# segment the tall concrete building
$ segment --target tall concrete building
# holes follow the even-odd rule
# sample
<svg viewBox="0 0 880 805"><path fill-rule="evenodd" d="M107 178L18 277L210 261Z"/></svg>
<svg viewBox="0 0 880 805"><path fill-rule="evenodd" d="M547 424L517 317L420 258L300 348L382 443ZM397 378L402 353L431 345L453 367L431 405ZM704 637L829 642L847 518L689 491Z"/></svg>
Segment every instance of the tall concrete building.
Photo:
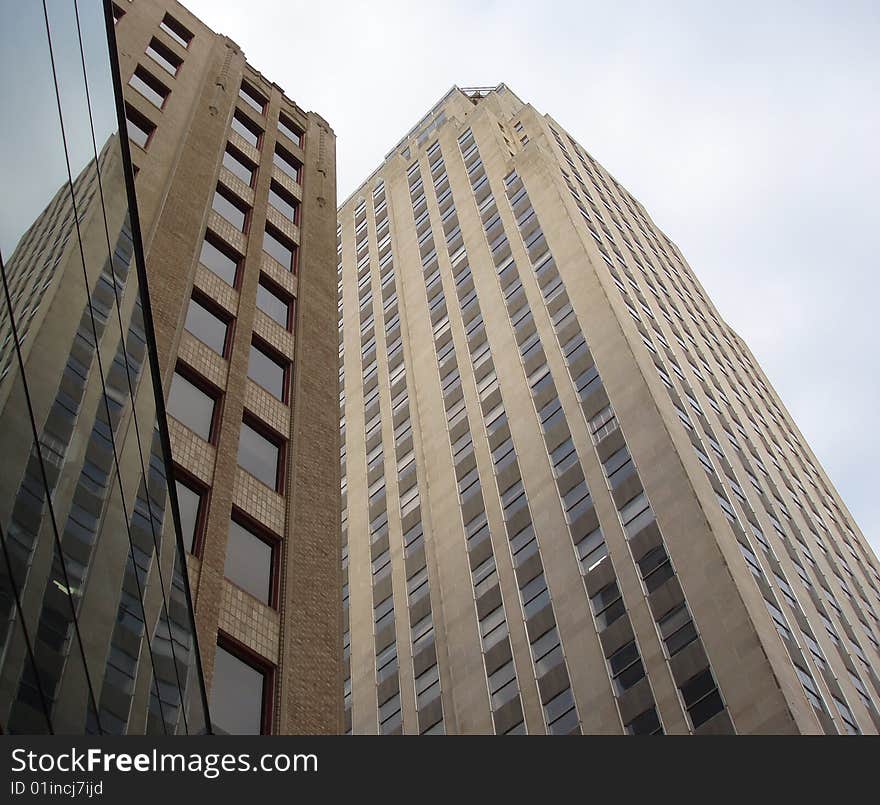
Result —
<svg viewBox="0 0 880 805"><path fill-rule="evenodd" d="M502 86L450 90L388 154L384 162L338 209L337 250L345 639L345 728L355 733L698 733L877 733L880 723L880 564L746 345L721 318L676 246L653 224L642 206L557 123Z"/></svg>
<svg viewBox="0 0 880 805"><path fill-rule="evenodd" d="M338 518L339 481L336 403L333 237L335 222L335 135L321 115L301 109L284 91L248 63L238 44L210 29L175 0L117 0L111 3L146 263L154 312L157 348L167 402L172 455L199 640L213 726L216 732L337 733L342 723L340 532Z"/></svg>

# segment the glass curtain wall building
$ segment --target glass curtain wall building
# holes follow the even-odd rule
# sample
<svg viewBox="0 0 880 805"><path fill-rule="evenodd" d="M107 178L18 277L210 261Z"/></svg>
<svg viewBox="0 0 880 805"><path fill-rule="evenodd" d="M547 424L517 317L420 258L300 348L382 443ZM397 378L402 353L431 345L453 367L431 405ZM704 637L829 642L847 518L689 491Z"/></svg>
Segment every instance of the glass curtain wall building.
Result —
<svg viewBox="0 0 880 805"><path fill-rule="evenodd" d="M0 13L0 61L4 72L3 115L0 121L0 174L4 190L0 204L0 454L3 458L0 470L0 727L7 733L105 733L200 734L210 730L173 484L169 485L169 444L136 214L127 141L120 137L123 106L115 66L110 7L97 0L4 4Z"/></svg>
<svg viewBox="0 0 880 805"><path fill-rule="evenodd" d="M721 318L677 247L657 228L641 205L553 118L539 113L504 86L450 90L388 154L384 162L338 209L338 306L345 636L346 728L354 733L628 733L876 733L880 725L880 566L869 545L744 342Z"/></svg>

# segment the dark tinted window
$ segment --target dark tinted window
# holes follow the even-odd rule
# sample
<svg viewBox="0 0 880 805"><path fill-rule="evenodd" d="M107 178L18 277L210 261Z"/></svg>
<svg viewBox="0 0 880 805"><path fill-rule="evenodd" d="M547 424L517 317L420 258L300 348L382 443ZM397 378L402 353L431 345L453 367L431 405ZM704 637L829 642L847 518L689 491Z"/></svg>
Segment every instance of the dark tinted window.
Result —
<svg viewBox="0 0 880 805"><path fill-rule="evenodd" d="M283 400L285 396L286 366L281 363L263 348L252 343L250 353L248 376L257 383L279 399Z"/></svg>
<svg viewBox="0 0 880 805"><path fill-rule="evenodd" d="M247 83L243 83L240 88L239 95L245 102L261 114L263 113L266 104L266 100L263 96Z"/></svg>
<svg viewBox="0 0 880 805"><path fill-rule="evenodd" d="M228 330L228 323L219 317L208 308L195 299L191 298L184 327L197 338L221 355L225 355Z"/></svg>
<svg viewBox="0 0 880 805"><path fill-rule="evenodd" d="M210 441L215 407L215 399L178 372L174 373L167 405L168 413L206 441Z"/></svg>
<svg viewBox="0 0 880 805"><path fill-rule="evenodd" d="M210 239L206 237L202 247L199 260L205 266L229 284L235 287L237 276L237 270L241 258L232 257L232 253L221 249Z"/></svg>
<svg viewBox="0 0 880 805"><path fill-rule="evenodd" d="M270 287L265 284L263 279L261 279L257 291L256 301L257 307L286 329L290 328L291 320L291 313L292 301L288 302L277 293Z"/></svg>
<svg viewBox="0 0 880 805"><path fill-rule="evenodd" d="M172 75L176 75L182 62L180 58L157 40L153 39L148 46L146 50L146 54L159 64L165 70Z"/></svg>
<svg viewBox="0 0 880 805"><path fill-rule="evenodd" d="M300 165L299 161L283 148L277 145L273 157L273 161L279 168L283 172L295 181L299 183L300 177Z"/></svg>
<svg viewBox="0 0 880 805"><path fill-rule="evenodd" d="M144 116L131 107L126 104L126 115L127 131L129 140L144 149L145 149L152 134L155 130L156 126Z"/></svg>
<svg viewBox="0 0 880 805"><path fill-rule="evenodd" d="M258 734L262 733L263 713L265 697L266 678L264 673L248 664L219 645L216 653L210 710L212 725L217 734Z"/></svg>
<svg viewBox="0 0 880 805"><path fill-rule="evenodd" d="M255 166L238 151L231 146L228 145L223 157L223 165L250 187L252 183L255 169Z"/></svg>
<svg viewBox="0 0 880 805"><path fill-rule="evenodd" d="M166 14L160 24L160 28L181 45L186 48L189 44L193 37L192 33L170 15Z"/></svg>
<svg viewBox="0 0 880 805"><path fill-rule="evenodd" d="M302 146L302 134L299 128L283 115L280 115L279 120L278 127L280 131L294 142L298 146Z"/></svg>
<svg viewBox="0 0 880 805"><path fill-rule="evenodd" d="M281 188L277 183L273 182L270 186L269 195L269 203L279 212L285 217L292 222L297 222L298 202L288 193Z"/></svg>
<svg viewBox="0 0 880 805"><path fill-rule="evenodd" d="M230 520L225 566L225 576L240 587L265 603L270 603L272 580L272 547L252 531L235 520Z"/></svg>
<svg viewBox="0 0 880 805"><path fill-rule="evenodd" d="M287 269L293 271L295 267L294 263L295 245L291 242L279 232L272 227L267 226L264 233L263 250L265 251Z"/></svg>
<svg viewBox="0 0 880 805"><path fill-rule="evenodd" d="M175 484L179 507L183 541L187 551L194 552L197 536L202 498L201 494L180 479L176 479Z"/></svg>
<svg viewBox="0 0 880 805"><path fill-rule="evenodd" d="M171 91L146 70L142 67L138 66L129 81L129 85L135 89L156 107L161 109L167 97Z"/></svg>
<svg viewBox="0 0 880 805"><path fill-rule="evenodd" d="M236 110L233 117L231 127L236 132L251 145L257 147L261 132L245 115Z"/></svg>
<svg viewBox="0 0 880 805"><path fill-rule="evenodd" d="M247 211L242 202L235 198L232 194L225 190L219 187L215 192L212 204L213 209L240 231L244 232L247 216Z"/></svg>
<svg viewBox="0 0 880 805"><path fill-rule="evenodd" d="M247 422L242 422L238 452L238 463L242 468L273 489L277 489L279 478L280 446L272 441L250 426Z"/></svg>

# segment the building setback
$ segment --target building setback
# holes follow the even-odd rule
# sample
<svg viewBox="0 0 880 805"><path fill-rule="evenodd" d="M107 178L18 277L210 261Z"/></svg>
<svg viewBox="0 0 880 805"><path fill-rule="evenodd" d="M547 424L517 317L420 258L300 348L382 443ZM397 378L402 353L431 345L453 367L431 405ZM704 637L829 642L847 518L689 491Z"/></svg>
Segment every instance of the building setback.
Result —
<svg viewBox="0 0 880 805"><path fill-rule="evenodd" d="M278 87L253 68L233 41L212 31L179 3L168 0L117 1L112 7L160 365L167 402L171 443L199 640L214 729L219 732L337 733L342 721L341 630L338 501L338 425L335 414L333 244L335 196L335 134L317 113L305 112Z"/></svg>
<svg viewBox="0 0 880 805"><path fill-rule="evenodd" d="M337 231L345 692L345 730L355 733L877 733L880 723L880 567L864 537L742 339L725 324L676 246L653 224L642 206L550 116L540 114L504 86L449 91L390 152L381 166L339 207Z"/></svg>

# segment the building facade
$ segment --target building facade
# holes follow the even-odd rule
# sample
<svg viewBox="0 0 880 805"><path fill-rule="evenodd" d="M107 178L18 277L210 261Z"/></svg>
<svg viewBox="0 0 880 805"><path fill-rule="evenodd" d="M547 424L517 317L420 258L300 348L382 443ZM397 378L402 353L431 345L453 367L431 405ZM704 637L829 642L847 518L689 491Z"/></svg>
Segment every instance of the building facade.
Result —
<svg viewBox="0 0 880 805"><path fill-rule="evenodd" d="M118 135L123 124L121 88L114 80L111 33L100 0L69 3L4 5L0 14L0 58L6 75L25 74L28 80L4 85L4 108L17 110L0 121L0 173L5 191L0 202L0 444L0 729L7 733L97 733L202 734L210 729L178 514L169 489L170 449L134 202L133 182L125 140Z"/></svg>
<svg viewBox="0 0 880 805"><path fill-rule="evenodd" d="M252 67L234 41L216 33L174 0L118 0L111 4L115 32L163 385L167 398L172 454L204 673L215 732L337 733L342 722L340 529L337 515L339 483L334 334L333 234L335 222L335 135L323 117L303 110L278 87Z"/></svg>
<svg viewBox="0 0 880 805"><path fill-rule="evenodd" d="M677 247L653 224L642 206L553 119L536 111L504 86L450 91L388 154L383 164L338 209L337 252L342 493L345 729L354 733L671 733L877 733L880 723L880 564L749 350L719 315Z"/></svg>

